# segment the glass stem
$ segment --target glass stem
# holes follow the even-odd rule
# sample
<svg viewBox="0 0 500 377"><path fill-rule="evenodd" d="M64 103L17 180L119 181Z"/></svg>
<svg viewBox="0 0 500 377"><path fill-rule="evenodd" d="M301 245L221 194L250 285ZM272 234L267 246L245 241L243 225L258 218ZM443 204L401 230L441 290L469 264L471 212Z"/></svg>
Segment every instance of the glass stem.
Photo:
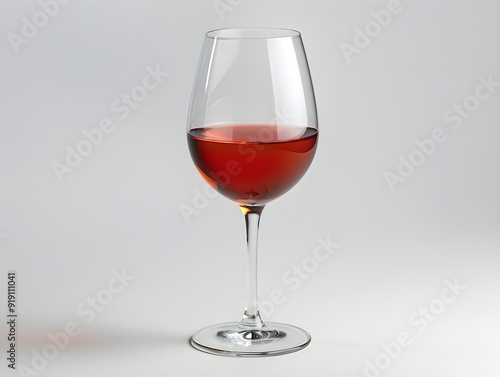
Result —
<svg viewBox="0 0 500 377"><path fill-rule="evenodd" d="M245 311L239 326L248 329L248 328L257 329L264 327L265 325L260 315L258 307L257 290L257 265L258 243L258 237L260 217L265 206L251 206L239 205L245 217L247 242L247 289L246 306Z"/></svg>

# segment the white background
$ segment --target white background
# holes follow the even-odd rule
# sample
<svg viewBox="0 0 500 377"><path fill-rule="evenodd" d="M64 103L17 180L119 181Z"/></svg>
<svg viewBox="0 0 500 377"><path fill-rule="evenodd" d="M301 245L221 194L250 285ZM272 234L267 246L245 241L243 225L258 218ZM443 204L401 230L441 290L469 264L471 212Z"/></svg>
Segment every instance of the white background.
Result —
<svg viewBox="0 0 500 377"><path fill-rule="evenodd" d="M47 376L368 376L365 367L382 353L381 343L393 342L401 331L407 331L414 342L389 362L381 376L500 376L500 302L500 86L455 130L442 118L445 111L474 93L480 75L500 82L500 1L401 1L400 12L348 62L339 45L343 42L354 45L355 27L363 29L375 18L371 12L387 9L387 1L235 1L220 18L212 1L162 1L74 0L60 8L16 54L7 33L21 34L24 16L29 20L42 8L36 1L2 0L0 7L0 276L0 314L7 311L6 284L8 271L18 271L18 363L33 369L32 355L50 349L49 333L59 333L73 320L82 332L32 375ZM301 326L313 335L312 345L299 353L267 359L231 359L204 354L189 347L188 336L203 326L239 319L244 305L244 222L237 206L222 197L210 198L204 207L186 223L178 208L182 204L191 206L195 191L206 187L191 162L186 143L185 125L191 87L205 31L229 26L273 26L301 30L315 86L320 124L320 145L313 165L298 186L264 210L261 226L260 298L267 301L272 290L281 290L286 298L266 318ZM117 127L60 182L51 166L54 161L64 163L67 145L73 148L83 139L82 130L96 128L105 116ZM416 149L414 139L426 139L439 126L448 138L392 193L383 173L397 173L400 155L406 158ZM148 70L158 66L170 75L123 121L110 109L112 102L141 83ZM135 278L88 324L76 309L107 287L115 271L124 269ZM309 260L321 237L341 244L330 258L318 264L296 290L281 278L284 272ZM468 287L422 331L410 323L413 313L439 299L447 279ZM0 325L2 356L7 349L7 324ZM0 375L17 375L2 357Z"/></svg>

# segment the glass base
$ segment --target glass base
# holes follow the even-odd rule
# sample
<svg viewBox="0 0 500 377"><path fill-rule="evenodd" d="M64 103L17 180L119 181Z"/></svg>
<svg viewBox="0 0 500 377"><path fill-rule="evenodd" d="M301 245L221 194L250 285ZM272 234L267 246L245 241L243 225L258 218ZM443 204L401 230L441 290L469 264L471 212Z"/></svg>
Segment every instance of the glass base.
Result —
<svg viewBox="0 0 500 377"><path fill-rule="evenodd" d="M237 322L211 326L200 330L193 335L190 342L193 347L201 351L216 355L236 357L253 357L274 356L286 354L298 351L308 346L311 340L311 336L306 331L294 326L269 322L264 326L259 328L243 326Z"/></svg>

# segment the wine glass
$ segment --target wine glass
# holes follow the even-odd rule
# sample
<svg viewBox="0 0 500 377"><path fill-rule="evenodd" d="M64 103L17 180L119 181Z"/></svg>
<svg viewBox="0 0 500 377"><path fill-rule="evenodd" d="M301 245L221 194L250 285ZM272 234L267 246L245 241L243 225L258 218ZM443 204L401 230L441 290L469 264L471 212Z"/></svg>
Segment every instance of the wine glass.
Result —
<svg viewBox="0 0 500 377"><path fill-rule="evenodd" d="M206 34L197 69L190 105L187 126L188 144L192 159L198 171L211 187L240 206L245 218L247 237L247 289L246 306L241 322L220 324L205 328L192 335L191 345L204 352L228 356L269 356L290 353L305 348L312 339L307 332L294 326L263 321L259 312L257 297L257 245L260 216L266 204L282 195L297 183L306 172L315 154L318 134L317 115L313 87L300 32L294 30L271 28L234 28L210 31Z"/></svg>

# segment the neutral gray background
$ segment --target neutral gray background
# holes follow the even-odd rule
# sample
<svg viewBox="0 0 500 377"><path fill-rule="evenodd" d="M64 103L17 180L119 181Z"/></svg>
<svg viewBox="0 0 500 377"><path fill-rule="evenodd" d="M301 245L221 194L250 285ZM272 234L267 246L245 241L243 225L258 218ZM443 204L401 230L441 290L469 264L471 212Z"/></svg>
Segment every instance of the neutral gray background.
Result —
<svg viewBox="0 0 500 377"><path fill-rule="evenodd" d="M356 26L362 29L374 18L371 12L387 9L388 1L235 1L220 18L212 1L162 1L74 0L64 5L16 54L7 37L10 32L20 34L24 16L29 20L41 9L37 1L2 0L0 7L0 207L0 313L6 312L6 273L11 270L18 271L19 363L31 368L33 355L51 343L49 333L62 332L67 322L75 321L82 331L36 375L53 376L363 376L365 365L383 352L380 344L394 341L400 331L408 331L414 340L380 375L387 376L463 376L488 377L500 375L500 322L500 86L455 131L443 119L444 111L474 94L480 76L500 81L500 1L401 1L402 11L348 63L341 50L341 42L353 44ZM229 359L202 354L188 346L188 336L203 326L237 319L244 307L244 225L238 207L222 197L211 198L187 223L178 211L181 204L190 205L196 192L206 186L191 163L185 140L185 124L190 93L203 36L207 30L233 26L269 26L293 28L302 32L316 91L320 124L320 144L314 163L300 184L265 210L261 224L260 297L265 301L276 288L287 297L267 317L306 328L314 336L311 346L300 353L268 359ZM448 139L392 193L384 177L385 171L397 172L399 155L406 157L415 149L414 139L429 138L436 126L446 131ZM103 117L111 118L117 127L60 183L50 164L65 160L67 145L73 148L83 139L82 130L96 128ZM113 101L140 84L150 65L170 74L125 120L109 109ZM445 280L457 280L468 288L421 333L409 323L412 314L440 297ZM135 277L89 324L76 308L107 287L114 273L123 269ZM341 245L293 291L281 275L310 258L320 239L330 238ZM5 355L7 324L0 325L0 348ZM0 375L15 375L2 356Z"/></svg>

